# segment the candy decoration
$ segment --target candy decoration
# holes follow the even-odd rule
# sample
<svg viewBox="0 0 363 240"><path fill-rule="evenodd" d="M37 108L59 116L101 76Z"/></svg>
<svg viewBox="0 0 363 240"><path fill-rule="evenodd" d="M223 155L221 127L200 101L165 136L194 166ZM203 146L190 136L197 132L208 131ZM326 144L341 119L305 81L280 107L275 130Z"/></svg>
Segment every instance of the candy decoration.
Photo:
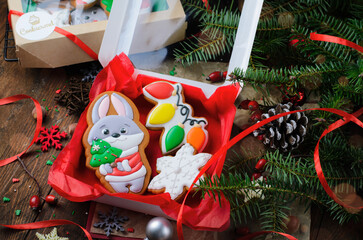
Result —
<svg viewBox="0 0 363 240"><path fill-rule="evenodd" d="M156 82L154 83L149 85L145 87L145 89L149 94L158 99L166 99L172 96L173 95L175 95L174 87L170 84L166 82Z"/></svg>
<svg viewBox="0 0 363 240"><path fill-rule="evenodd" d="M58 201L58 198L53 195L47 195L45 199L46 202L53 205L56 205Z"/></svg>
<svg viewBox="0 0 363 240"><path fill-rule="evenodd" d="M18 178L13 178L12 181L14 183L16 183L20 181Z"/></svg>
<svg viewBox="0 0 363 240"><path fill-rule="evenodd" d="M122 150L111 146L107 141L98 139L98 140L92 142L91 151L92 157L90 163L91 167L98 167L103 164L109 163L113 163L117 157L118 158L121 154Z"/></svg>
<svg viewBox="0 0 363 240"><path fill-rule="evenodd" d="M173 235L173 227L170 222L166 218L160 217L155 217L149 221L146 227L146 235L149 240L171 240Z"/></svg>
<svg viewBox="0 0 363 240"><path fill-rule="evenodd" d="M175 148L181 144L184 138L185 132L182 124L181 124L173 127L169 130L166 136L165 142L166 146L166 150L169 151Z"/></svg>
<svg viewBox="0 0 363 240"><path fill-rule="evenodd" d="M176 106L170 103L164 103L154 109L151 114L149 121L150 124L155 125L163 124L168 122L173 118L175 114Z"/></svg>
<svg viewBox="0 0 363 240"><path fill-rule="evenodd" d="M134 232L134 228L127 228L127 232L133 233Z"/></svg>
<svg viewBox="0 0 363 240"><path fill-rule="evenodd" d="M20 216L21 212L21 210L15 210L15 214L16 216Z"/></svg>
<svg viewBox="0 0 363 240"><path fill-rule="evenodd" d="M202 149L206 142L206 135L200 125L196 125L198 126L194 127L188 132L187 137L186 139L187 143L191 144L197 151L200 151Z"/></svg>
<svg viewBox="0 0 363 240"><path fill-rule="evenodd" d="M3 197L3 201L4 203L9 202L10 202L10 199L6 197Z"/></svg>
<svg viewBox="0 0 363 240"><path fill-rule="evenodd" d="M62 138L66 138L67 134L66 132L59 132L59 128L56 124L49 129L42 127L40 131L40 136L36 139L36 143L40 143L42 144L41 149L43 152L48 150L48 147L55 147L55 149L60 150L62 147L62 143L61 145L60 141Z"/></svg>
<svg viewBox="0 0 363 240"><path fill-rule="evenodd" d="M30 207L34 210L37 210L39 208L40 204L40 199L38 195L34 195L30 198L29 203Z"/></svg>

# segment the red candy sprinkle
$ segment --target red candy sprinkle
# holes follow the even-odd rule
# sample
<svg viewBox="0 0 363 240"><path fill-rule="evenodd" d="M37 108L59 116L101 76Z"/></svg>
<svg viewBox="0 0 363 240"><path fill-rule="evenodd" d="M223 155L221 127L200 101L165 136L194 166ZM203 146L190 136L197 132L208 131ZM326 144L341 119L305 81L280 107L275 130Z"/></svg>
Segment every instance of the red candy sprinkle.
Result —
<svg viewBox="0 0 363 240"><path fill-rule="evenodd" d="M127 232L133 233L134 232L134 228L127 228Z"/></svg>
<svg viewBox="0 0 363 240"><path fill-rule="evenodd" d="M12 181L14 183L16 183L20 181L18 178L13 178Z"/></svg>
<svg viewBox="0 0 363 240"><path fill-rule="evenodd" d="M59 94L61 91L61 89L57 89L59 90L56 90L56 94Z"/></svg>

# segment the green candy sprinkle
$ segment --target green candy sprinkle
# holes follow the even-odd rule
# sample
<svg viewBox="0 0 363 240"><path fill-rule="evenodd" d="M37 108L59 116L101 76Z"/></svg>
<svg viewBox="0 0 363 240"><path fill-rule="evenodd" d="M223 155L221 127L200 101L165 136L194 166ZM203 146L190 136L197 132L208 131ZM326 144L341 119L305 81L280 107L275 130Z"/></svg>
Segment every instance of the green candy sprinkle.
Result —
<svg viewBox="0 0 363 240"><path fill-rule="evenodd" d="M55 159L57 158L53 155L51 156Z"/></svg>
<svg viewBox="0 0 363 240"><path fill-rule="evenodd" d="M15 215L18 216L21 214L21 210L15 210Z"/></svg>
<svg viewBox="0 0 363 240"><path fill-rule="evenodd" d="M6 202L10 202L10 199L6 197L3 197L3 202L5 203Z"/></svg>
<svg viewBox="0 0 363 240"><path fill-rule="evenodd" d="M53 162L50 160L49 159L46 163L46 165L53 165Z"/></svg>

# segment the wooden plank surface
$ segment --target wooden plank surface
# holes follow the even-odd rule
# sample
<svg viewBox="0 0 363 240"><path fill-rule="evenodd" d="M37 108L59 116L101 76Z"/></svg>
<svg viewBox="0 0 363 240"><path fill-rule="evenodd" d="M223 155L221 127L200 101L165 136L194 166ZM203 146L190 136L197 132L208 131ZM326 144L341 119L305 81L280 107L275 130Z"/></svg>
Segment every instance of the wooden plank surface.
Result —
<svg viewBox="0 0 363 240"><path fill-rule="evenodd" d="M44 196L48 194L53 194L59 197L59 205L51 206L43 202L41 212L31 210L29 206L29 200L31 196L37 194L37 188L35 183L24 171L18 161L0 168L0 180L1 184L0 193L0 224L16 224L53 219L66 219L76 222L85 228L88 215L89 203L73 203L59 196L47 183L48 172L51 166L46 165L46 160L53 160L52 155L56 156L60 152L53 149L46 153L42 153L36 158L39 153L34 150L40 149L40 145L34 145L23 158L28 169L38 180ZM23 69L16 63L5 62L1 50L0 55L0 99L17 94L27 94L40 101L42 106L52 108L43 123L46 128L55 124L59 125L61 130L66 131L69 124L78 121L76 116L66 116L65 108L60 108L60 112L53 111L55 90L64 86L67 79L66 71L62 68L56 69ZM0 107L0 159L15 155L24 149L29 143L35 128L36 121L32 118L31 113L34 106L30 100L24 100L10 105ZM311 240L341 240L356 240L363 239L363 221L347 224L343 226L332 220L331 216L313 205L312 211L311 235ZM0 239L14 240L21 239L36 239L34 232L49 233L51 228L28 231L16 231L0 227ZM84 239L84 235L78 227L66 225L58 227L58 234L72 239ZM4 35L7 0L0 0L0 49L4 47ZM11 201L6 204L2 201L2 197L8 197ZM20 183L14 183L10 180L15 177L20 179ZM21 216L14 215L17 209L21 210ZM69 142L69 137L63 144Z"/></svg>

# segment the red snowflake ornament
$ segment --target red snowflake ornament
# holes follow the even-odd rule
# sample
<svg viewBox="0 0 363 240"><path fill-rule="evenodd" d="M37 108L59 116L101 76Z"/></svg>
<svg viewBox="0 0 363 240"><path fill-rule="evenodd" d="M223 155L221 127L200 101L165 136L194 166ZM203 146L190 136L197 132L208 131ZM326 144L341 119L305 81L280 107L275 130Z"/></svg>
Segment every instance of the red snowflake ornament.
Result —
<svg viewBox="0 0 363 240"><path fill-rule="evenodd" d="M55 149L60 150L62 147L62 143L61 145L60 141L62 138L66 138L67 134L66 132L59 132L59 126L55 125L49 129L42 127L40 132L40 136L36 139L36 143L40 143L42 144L41 149L44 153L44 151L48 151L48 147L55 147Z"/></svg>

